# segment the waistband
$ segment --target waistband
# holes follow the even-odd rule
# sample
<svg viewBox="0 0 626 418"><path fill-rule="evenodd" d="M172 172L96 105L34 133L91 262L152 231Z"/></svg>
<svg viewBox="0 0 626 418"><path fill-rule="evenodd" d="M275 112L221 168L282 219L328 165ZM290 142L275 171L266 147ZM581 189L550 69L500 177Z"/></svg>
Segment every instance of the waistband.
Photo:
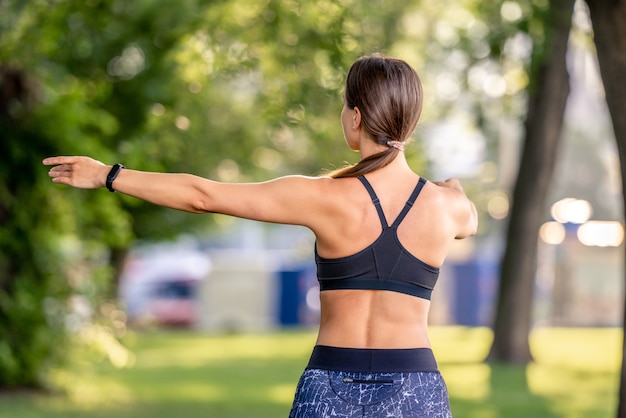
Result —
<svg viewBox="0 0 626 418"><path fill-rule="evenodd" d="M306 369L317 369L337 371L366 373L370 372L375 373L416 372L439 371L433 352L430 348L394 349L367 349L345 348L316 345L314 348Z"/></svg>

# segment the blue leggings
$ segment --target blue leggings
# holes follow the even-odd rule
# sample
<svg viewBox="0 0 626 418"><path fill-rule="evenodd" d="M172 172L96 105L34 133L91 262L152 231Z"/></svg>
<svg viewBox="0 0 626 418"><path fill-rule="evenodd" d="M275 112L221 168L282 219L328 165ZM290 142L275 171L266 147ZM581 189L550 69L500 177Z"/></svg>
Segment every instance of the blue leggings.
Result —
<svg viewBox="0 0 626 418"><path fill-rule="evenodd" d="M429 349L385 350L348 349L316 346L310 361L298 384L290 418L323 418L327 417L346 418L377 418L382 417L405 418L451 418L447 389ZM336 362L342 362L341 366L337 367Z"/></svg>

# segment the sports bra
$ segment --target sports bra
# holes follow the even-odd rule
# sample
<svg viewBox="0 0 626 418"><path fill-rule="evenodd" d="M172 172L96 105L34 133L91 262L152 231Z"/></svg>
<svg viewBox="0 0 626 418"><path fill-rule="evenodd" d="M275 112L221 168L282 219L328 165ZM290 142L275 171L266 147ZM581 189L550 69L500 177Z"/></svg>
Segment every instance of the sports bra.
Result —
<svg viewBox="0 0 626 418"><path fill-rule="evenodd" d="M401 212L391 226L388 225L378 198L370 184L364 176L358 177L368 192L376 209L382 225L382 232L374 242L364 249L354 254L345 257L329 259L320 256L315 247L315 259L317 266L317 275L320 285L320 291L343 289L384 290L392 291L406 294L429 300L439 274L439 268L433 267L423 262L407 251L399 240L397 234L397 229L411 208L426 182L424 178L420 177L419 181Z"/></svg>

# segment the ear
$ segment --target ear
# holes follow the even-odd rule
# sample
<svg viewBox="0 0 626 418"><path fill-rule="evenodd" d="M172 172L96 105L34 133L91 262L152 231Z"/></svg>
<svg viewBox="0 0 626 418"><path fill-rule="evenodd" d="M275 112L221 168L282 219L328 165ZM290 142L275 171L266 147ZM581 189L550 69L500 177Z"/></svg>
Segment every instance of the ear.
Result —
<svg viewBox="0 0 626 418"><path fill-rule="evenodd" d="M353 120L352 125L353 129L358 130L361 126L361 121L362 115L358 107L355 106L353 110Z"/></svg>

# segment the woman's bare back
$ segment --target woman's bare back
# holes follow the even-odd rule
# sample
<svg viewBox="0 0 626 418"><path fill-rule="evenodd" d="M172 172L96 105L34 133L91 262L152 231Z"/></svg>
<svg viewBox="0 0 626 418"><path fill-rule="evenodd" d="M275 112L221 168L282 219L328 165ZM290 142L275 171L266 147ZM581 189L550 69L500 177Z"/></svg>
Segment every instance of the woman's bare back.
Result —
<svg viewBox="0 0 626 418"><path fill-rule="evenodd" d="M430 301L395 291L350 289L346 290L326 290L321 293L321 320L317 344L342 347L365 348L404 348L429 347L427 324ZM332 192L335 213L326 230L316 231L318 255L327 259L337 259L355 254L371 245L382 233L382 225L371 198L362 184L355 178L330 180L338 190ZM397 234L402 247L412 255L430 266L437 268L442 264L449 247L456 235L446 207L446 199L438 185L427 182L411 209L398 227ZM402 210L420 177L405 170L394 170L391 167L366 175L380 201L387 224L391 225Z"/></svg>

